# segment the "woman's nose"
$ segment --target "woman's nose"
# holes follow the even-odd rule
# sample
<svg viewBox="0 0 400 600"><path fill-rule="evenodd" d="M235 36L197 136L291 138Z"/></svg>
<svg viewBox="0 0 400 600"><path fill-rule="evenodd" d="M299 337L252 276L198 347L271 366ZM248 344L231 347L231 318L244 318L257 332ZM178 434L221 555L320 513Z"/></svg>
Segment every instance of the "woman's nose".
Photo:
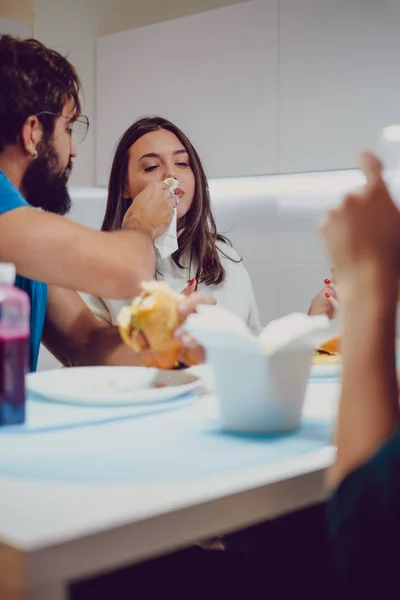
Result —
<svg viewBox="0 0 400 600"><path fill-rule="evenodd" d="M168 165L170 166L166 166L164 173L164 179L171 178L175 178L176 180L176 172L175 165Z"/></svg>

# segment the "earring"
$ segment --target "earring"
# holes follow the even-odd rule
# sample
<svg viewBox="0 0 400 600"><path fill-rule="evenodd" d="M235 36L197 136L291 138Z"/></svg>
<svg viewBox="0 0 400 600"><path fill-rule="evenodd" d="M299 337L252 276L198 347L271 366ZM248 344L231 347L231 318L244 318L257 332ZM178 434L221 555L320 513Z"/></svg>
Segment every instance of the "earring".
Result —
<svg viewBox="0 0 400 600"><path fill-rule="evenodd" d="M31 157L32 160L36 160L38 157L38 153L36 149Z"/></svg>

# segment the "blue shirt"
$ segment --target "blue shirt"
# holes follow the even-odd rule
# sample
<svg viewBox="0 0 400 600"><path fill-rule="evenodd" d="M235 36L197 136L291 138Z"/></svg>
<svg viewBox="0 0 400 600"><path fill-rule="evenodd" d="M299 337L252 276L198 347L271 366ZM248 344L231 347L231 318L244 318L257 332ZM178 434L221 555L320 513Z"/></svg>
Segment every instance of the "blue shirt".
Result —
<svg viewBox="0 0 400 600"><path fill-rule="evenodd" d="M26 292L29 295L31 304L30 321L30 371L36 370L40 344L42 337L47 304L47 284L33 280L17 275L15 285ZM21 207L30 206L19 191L0 170L0 215L10 211Z"/></svg>

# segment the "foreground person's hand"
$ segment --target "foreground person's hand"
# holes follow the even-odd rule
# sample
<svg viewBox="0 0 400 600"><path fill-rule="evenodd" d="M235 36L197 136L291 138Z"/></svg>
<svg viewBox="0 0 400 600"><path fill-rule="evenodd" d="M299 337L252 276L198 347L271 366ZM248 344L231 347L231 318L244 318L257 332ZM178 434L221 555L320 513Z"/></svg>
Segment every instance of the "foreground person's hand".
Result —
<svg viewBox="0 0 400 600"><path fill-rule="evenodd" d="M338 208L332 209L320 224L320 230L327 249L334 264L340 284L342 290L344 284L360 276L367 276L370 271L383 271L392 276L397 277L400 260L400 213L394 203L382 178L381 165L377 158L369 153L365 153L361 156L360 163L366 177L366 184L360 192L348 194Z"/></svg>

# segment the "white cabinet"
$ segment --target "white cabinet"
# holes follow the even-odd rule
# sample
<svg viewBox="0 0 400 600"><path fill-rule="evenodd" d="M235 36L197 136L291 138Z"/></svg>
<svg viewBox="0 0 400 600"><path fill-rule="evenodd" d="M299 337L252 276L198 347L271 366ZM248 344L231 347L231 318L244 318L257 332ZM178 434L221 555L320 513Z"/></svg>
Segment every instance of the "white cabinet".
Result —
<svg viewBox="0 0 400 600"><path fill-rule="evenodd" d="M97 45L97 127L96 142L97 185L106 185L111 161L117 140L136 119L145 115L157 115L165 117L176 123L194 143L211 177L261 174L278 172L277 137L278 0L254 0L232 6L99 38Z"/></svg>
<svg viewBox="0 0 400 600"><path fill-rule="evenodd" d="M374 147L380 130L384 125L400 122L400 0L279 0L279 172L310 171L354 167L359 149Z"/></svg>
<svg viewBox="0 0 400 600"><path fill-rule="evenodd" d="M357 152L363 148L374 148L381 127L400 121L400 0L252 0L232 6L99 38L97 50L97 184L106 185L111 158L117 139L132 122L142 115L157 114L170 118L185 131L197 147L211 177L219 177L343 169L355 167Z"/></svg>

